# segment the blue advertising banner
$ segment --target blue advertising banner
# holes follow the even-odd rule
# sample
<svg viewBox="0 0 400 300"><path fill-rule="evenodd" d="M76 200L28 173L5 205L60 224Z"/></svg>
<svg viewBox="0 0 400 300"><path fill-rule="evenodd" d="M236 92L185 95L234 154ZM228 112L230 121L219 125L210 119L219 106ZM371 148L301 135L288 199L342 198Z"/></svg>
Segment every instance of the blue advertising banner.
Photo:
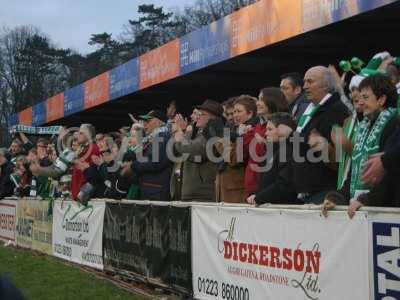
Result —
<svg viewBox="0 0 400 300"><path fill-rule="evenodd" d="M231 39L230 36L230 17L226 17L201 28L180 38L180 64L181 74L185 74L230 58Z"/></svg>
<svg viewBox="0 0 400 300"><path fill-rule="evenodd" d="M32 125L35 126L39 126L46 123L46 102L44 101L33 106L32 121Z"/></svg>
<svg viewBox="0 0 400 300"><path fill-rule="evenodd" d="M303 32L311 30L336 22L341 21L348 18L398 1L399 0L328 0L324 1L318 0L303 0Z"/></svg>
<svg viewBox="0 0 400 300"><path fill-rule="evenodd" d="M64 116L67 116L78 112L83 110L84 108L84 86L85 85L81 84L79 85L74 87L64 92Z"/></svg>
<svg viewBox="0 0 400 300"><path fill-rule="evenodd" d="M345 1L341 0L342 1L331 1L331 10L333 22L337 22L354 15L363 13L377 8L397 1L398 0L349 0Z"/></svg>
<svg viewBox="0 0 400 300"><path fill-rule="evenodd" d="M14 114L10 116L9 115L8 122L8 126L12 126L17 125L19 121L18 118L18 114Z"/></svg>
<svg viewBox="0 0 400 300"><path fill-rule="evenodd" d="M110 71L110 87L109 91L110 95L110 101L134 92L139 89L139 61L136 57L126 63L119 66L115 68Z"/></svg>
<svg viewBox="0 0 400 300"><path fill-rule="evenodd" d="M358 10L359 8L359 13L362 13L379 7L385 5L393 3L399 0L357 0ZM350 1L351 3L351 0L347 0Z"/></svg>
<svg viewBox="0 0 400 300"><path fill-rule="evenodd" d="M400 258L400 224L394 223L372 222L373 254L373 270L374 292L374 299L400 299L400 264L399 266Z"/></svg>

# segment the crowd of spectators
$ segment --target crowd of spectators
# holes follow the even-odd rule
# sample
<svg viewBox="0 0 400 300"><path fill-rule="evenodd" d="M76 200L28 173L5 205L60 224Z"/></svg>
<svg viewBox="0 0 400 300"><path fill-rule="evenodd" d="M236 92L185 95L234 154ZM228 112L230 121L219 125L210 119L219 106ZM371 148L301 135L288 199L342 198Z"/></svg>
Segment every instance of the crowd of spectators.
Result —
<svg viewBox="0 0 400 300"><path fill-rule="evenodd" d="M85 203L92 198L129 199L167 201L194 201L246 203L257 205L268 203L279 204L321 204L324 215L338 204L349 205L348 212L351 218L361 206L400 207L400 189L397 183L400 172L400 130L398 112L400 81L400 67L397 60L385 52L375 56L373 60L381 59L375 70L354 75L346 71L341 77L334 67L314 66L304 74L290 73L282 75L280 87L267 87L260 90L258 97L243 95L232 97L221 103L209 99L195 108L188 119L179 112L177 102L172 101L165 111L153 110L143 115L131 116L133 124L114 132L100 133L90 124L82 124L76 132L67 128L40 129L23 126L13 126L13 141L9 147L0 149L0 199L11 196L39 198L69 198Z"/></svg>

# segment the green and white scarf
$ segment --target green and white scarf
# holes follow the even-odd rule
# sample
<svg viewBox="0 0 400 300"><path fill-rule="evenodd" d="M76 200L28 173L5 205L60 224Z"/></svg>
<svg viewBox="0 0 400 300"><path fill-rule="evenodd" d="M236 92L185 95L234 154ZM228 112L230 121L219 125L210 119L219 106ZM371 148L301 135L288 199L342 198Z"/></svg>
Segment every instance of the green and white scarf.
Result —
<svg viewBox="0 0 400 300"><path fill-rule="evenodd" d="M349 170L350 172L351 161L351 157L346 153L342 150L340 156L338 173L337 190L341 190L348 176ZM354 134L357 130L358 125L359 123L357 119L357 115L356 113L352 115L350 122L346 123L343 129L345 138L354 141Z"/></svg>
<svg viewBox="0 0 400 300"><path fill-rule="evenodd" d="M371 155L378 153L381 136L388 122L397 115L397 110L393 108L389 108L382 111L371 128L371 121L366 118L360 123L357 129L355 139L355 143L353 150L351 164L351 176L350 195L352 199L362 192L369 191L368 187L363 184L361 180L361 174L364 163L368 160Z"/></svg>
<svg viewBox="0 0 400 300"><path fill-rule="evenodd" d="M296 131L300 133L300 132L304 131L303 130L310 121L317 111L319 110L320 106L321 105L316 105L311 103L304 112L300 118L298 124Z"/></svg>
<svg viewBox="0 0 400 300"><path fill-rule="evenodd" d="M296 127L296 132L301 133L303 130L305 128L312 118L318 111L321 106L323 106L332 95L331 94L327 94L321 101L319 104L310 103L307 108L304 112L299 119L297 129Z"/></svg>
<svg viewBox="0 0 400 300"><path fill-rule="evenodd" d="M22 133L36 135L58 135L62 127L60 126L37 127L23 125L15 125L11 127L10 128L10 132L11 134L18 133Z"/></svg>

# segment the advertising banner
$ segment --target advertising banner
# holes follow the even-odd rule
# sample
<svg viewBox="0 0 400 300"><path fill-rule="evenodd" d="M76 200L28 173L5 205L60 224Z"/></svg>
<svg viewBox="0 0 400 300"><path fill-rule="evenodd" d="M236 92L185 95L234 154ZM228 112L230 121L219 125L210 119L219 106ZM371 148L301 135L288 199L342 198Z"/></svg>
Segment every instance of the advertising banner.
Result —
<svg viewBox="0 0 400 300"><path fill-rule="evenodd" d="M110 71L110 100L115 99L129 94L134 92L138 90L139 86L139 59L135 58L115 68Z"/></svg>
<svg viewBox="0 0 400 300"><path fill-rule="evenodd" d="M226 17L201 28L180 38L180 62L181 74L188 73L230 58L230 50L231 46L230 41L230 18Z"/></svg>
<svg viewBox="0 0 400 300"><path fill-rule="evenodd" d="M140 67L140 90L145 88L168 80L174 78L178 76L180 72L180 67L179 52L180 44L179 39L176 39L160 47L150 51L146 53L139 57Z"/></svg>
<svg viewBox="0 0 400 300"><path fill-rule="evenodd" d="M246 7L230 15L231 21L231 57L245 53L285 39L300 34L302 29L301 18L301 1L285 0L260 0L254 4Z"/></svg>
<svg viewBox="0 0 400 300"><path fill-rule="evenodd" d="M49 201L41 200L32 200L27 203L31 208L33 216L33 224L32 245L32 249L52 256L52 226L53 216L49 214Z"/></svg>
<svg viewBox="0 0 400 300"><path fill-rule="evenodd" d="M16 219L17 201L9 200L1 200L0 203L0 239L3 240L7 241L8 240L15 241L16 235Z"/></svg>
<svg viewBox="0 0 400 300"><path fill-rule="evenodd" d="M76 263L103 270L102 245L102 238L105 203L102 201L91 201L86 207L74 201L66 201L56 200L53 210L53 255L60 258Z"/></svg>
<svg viewBox="0 0 400 300"><path fill-rule="evenodd" d="M32 119L32 125L35 126L39 126L47 122L46 113L46 103L44 100L43 102L39 102L39 103L33 106Z"/></svg>
<svg viewBox="0 0 400 300"><path fill-rule="evenodd" d="M398 214L370 214L370 226L371 248L370 265L372 270L371 275L371 295L370 299L400 299L400 220Z"/></svg>
<svg viewBox="0 0 400 300"><path fill-rule="evenodd" d="M368 266L368 228L366 215L359 213L351 221L345 212L330 213L329 218L322 217L319 211L305 211L252 208L197 207L192 208L192 241L193 287L195 299L314 299L354 299L365 300L369 297Z"/></svg>
<svg viewBox="0 0 400 300"><path fill-rule="evenodd" d="M191 291L190 236L190 207L181 207L131 204L107 203L104 224L104 260L105 268L109 268L129 271L161 283L182 288L187 291Z"/></svg>
<svg viewBox="0 0 400 300"><path fill-rule="evenodd" d="M18 114L11 114L13 115L9 116L8 121L8 126L10 126L10 127L18 124L19 120L18 119Z"/></svg>
<svg viewBox="0 0 400 300"><path fill-rule="evenodd" d="M375 9L379 7L393 3L399 1L397 0L357 0L357 3L358 9L360 13L365 12L370 10ZM355 1L353 0L347 0L350 1Z"/></svg>
<svg viewBox="0 0 400 300"><path fill-rule="evenodd" d="M64 92L64 115L67 116L82 111L84 108L84 86L85 85L81 84L79 85L74 87Z"/></svg>
<svg viewBox="0 0 400 300"><path fill-rule="evenodd" d="M17 216L16 235L17 245L20 247L32 249L33 230L34 216L32 206L30 202L34 202L30 200L25 200L19 199L17 207Z"/></svg>
<svg viewBox="0 0 400 300"><path fill-rule="evenodd" d="M30 107L25 109L20 112L18 118L19 124L28 126L32 126L32 107Z"/></svg>
<svg viewBox="0 0 400 300"><path fill-rule="evenodd" d="M41 200L27 200L21 199L18 200L17 213L17 245L21 247L27 248L42 252L51 255L52 253L52 217L49 213L49 201Z"/></svg>
<svg viewBox="0 0 400 300"><path fill-rule="evenodd" d="M47 118L47 122L50 122L64 117L64 95L65 94L61 93L57 95L47 99L47 112L46 110Z"/></svg>
<svg viewBox="0 0 400 300"><path fill-rule="evenodd" d="M398 0L322 0L302 0L303 4L303 9L302 7L303 15L302 19L303 27L303 32L305 32L325 26L329 24L343 20L362 13L397 1Z"/></svg>
<svg viewBox="0 0 400 300"><path fill-rule="evenodd" d="M87 109L104 103L109 100L109 72L105 72L89 80L84 83L84 108Z"/></svg>

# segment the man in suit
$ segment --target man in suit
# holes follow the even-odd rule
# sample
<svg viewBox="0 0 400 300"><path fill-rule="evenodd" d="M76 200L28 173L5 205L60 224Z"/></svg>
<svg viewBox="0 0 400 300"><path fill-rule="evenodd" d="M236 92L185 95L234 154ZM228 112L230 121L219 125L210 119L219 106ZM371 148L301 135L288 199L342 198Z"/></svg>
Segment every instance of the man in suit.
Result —
<svg viewBox="0 0 400 300"><path fill-rule="evenodd" d="M305 94L310 103L298 121L298 125L295 133L292 138L293 142L293 156L289 165L291 171L284 174L290 174L290 179L294 184L298 198L306 203L311 203L318 204L322 203L325 195L330 189L335 189L337 180L337 165L335 151L331 138L331 132L334 125L338 125L342 126L349 113L347 109L336 92L336 83L334 77L327 67L320 66L316 66L307 71L304 78L304 88Z"/></svg>

